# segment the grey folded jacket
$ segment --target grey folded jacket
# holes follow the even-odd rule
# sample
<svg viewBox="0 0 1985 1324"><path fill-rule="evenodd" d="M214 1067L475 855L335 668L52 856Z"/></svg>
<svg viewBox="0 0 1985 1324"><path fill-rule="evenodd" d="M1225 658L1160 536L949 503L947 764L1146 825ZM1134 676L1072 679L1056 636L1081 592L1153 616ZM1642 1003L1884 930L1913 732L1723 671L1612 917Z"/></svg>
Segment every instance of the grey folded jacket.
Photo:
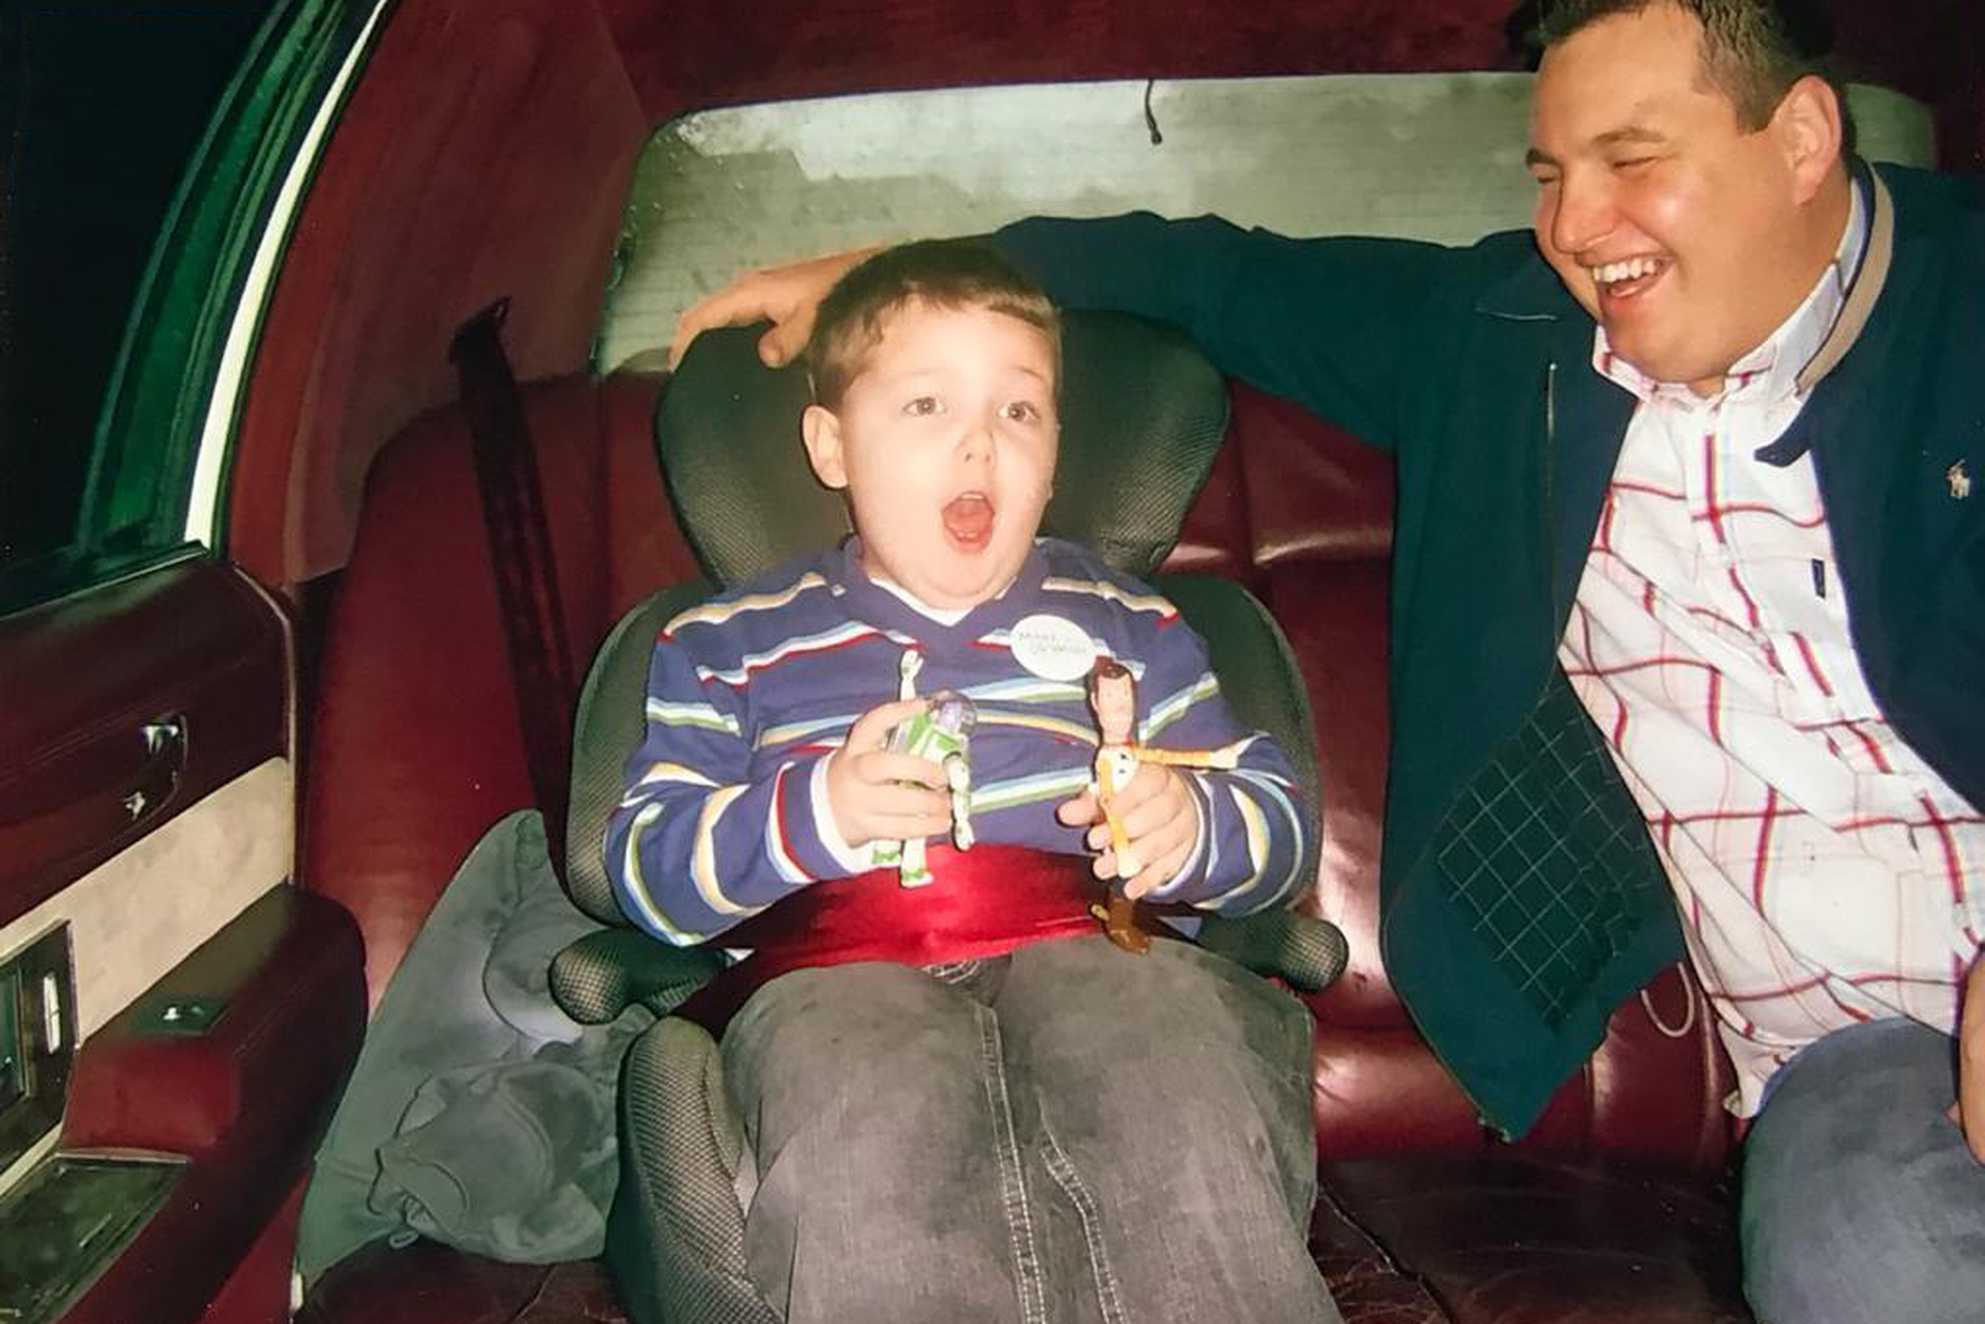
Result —
<svg viewBox="0 0 1985 1324"><path fill-rule="evenodd" d="M614 1096L622 1056L653 1016L637 1006L608 1026L583 1027L556 1009L545 981L551 955L599 925L572 906L549 867L540 817L534 810L515 813L494 825L463 862L385 992L343 1099L320 1148L300 1227L296 1260L308 1283L357 1248L385 1236L402 1243L423 1235L492 1258L539 1263L596 1256L604 1245L604 1220L618 1178Z"/></svg>

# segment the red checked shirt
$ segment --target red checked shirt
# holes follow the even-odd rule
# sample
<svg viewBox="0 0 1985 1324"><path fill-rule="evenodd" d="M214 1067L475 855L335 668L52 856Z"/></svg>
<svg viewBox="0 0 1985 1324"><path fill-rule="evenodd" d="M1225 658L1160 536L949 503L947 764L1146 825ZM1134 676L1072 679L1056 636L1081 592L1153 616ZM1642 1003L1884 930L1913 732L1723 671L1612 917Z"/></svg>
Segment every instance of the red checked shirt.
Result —
<svg viewBox="0 0 1985 1324"><path fill-rule="evenodd" d="M1859 191L1837 258L1799 309L1759 348L1732 367L1721 394L1705 400L1685 386L1653 382L1610 352L1603 328L1596 335L1594 368L1638 397L1559 655L1576 691L1609 742L1652 833L1677 895L1687 941L1740 1077L1734 1110L1751 1116L1772 1073L1809 1041L1862 1020L1904 1015L1948 1032L1956 1026L1958 990L1985 933L1985 822L1887 724L1859 667L1811 453L1780 467L1753 454L1782 436L1804 403L1795 379L1832 330L1864 243L1867 216Z"/></svg>

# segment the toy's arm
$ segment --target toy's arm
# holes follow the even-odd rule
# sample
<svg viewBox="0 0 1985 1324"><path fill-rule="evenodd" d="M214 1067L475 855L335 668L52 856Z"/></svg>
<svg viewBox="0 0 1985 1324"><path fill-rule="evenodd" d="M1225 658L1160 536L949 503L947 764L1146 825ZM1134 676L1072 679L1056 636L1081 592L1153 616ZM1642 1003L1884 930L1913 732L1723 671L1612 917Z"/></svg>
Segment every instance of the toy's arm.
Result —
<svg viewBox="0 0 1985 1324"><path fill-rule="evenodd" d="M976 839L971 820L971 774L968 754L962 750L951 753L942 761L951 798L953 844L961 851L972 849Z"/></svg>
<svg viewBox="0 0 1985 1324"><path fill-rule="evenodd" d="M1233 770L1239 766L1240 756L1249 741L1243 739L1217 749L1191 750L1139 746L1134 748L1134 754L1138 762L1158 765L1200 769Z"/></svg>
<svg viewBox="0 0 1985 1324"><path fill-rule="evenodd" d="M1210 669L1204 643L1187 628L1172 627L1159 635L1149 656L1145 688L1150 704L1140 753L1177 766L1201 816L1200 847L1178 876L1147 894L1150 900L1179 901L1223 913L1245 913L1286 903L1308 885L1310 813L1285 755L1268 736L1241 726L1226 703Z"/></svg>
<svg viewBox="0 0 1985 1324"><path fill-rule="evenodd" d="M1143 868L1143 862L1131 846L1127 833L1115 808L1116 793L1123 787L1118 782L1119 773L1135 774L1135 761L1142 751L1126 746L1104 746L1099 750L1095 764L1096 803L1106 823L1119 879L1133 878Z"/></svg>

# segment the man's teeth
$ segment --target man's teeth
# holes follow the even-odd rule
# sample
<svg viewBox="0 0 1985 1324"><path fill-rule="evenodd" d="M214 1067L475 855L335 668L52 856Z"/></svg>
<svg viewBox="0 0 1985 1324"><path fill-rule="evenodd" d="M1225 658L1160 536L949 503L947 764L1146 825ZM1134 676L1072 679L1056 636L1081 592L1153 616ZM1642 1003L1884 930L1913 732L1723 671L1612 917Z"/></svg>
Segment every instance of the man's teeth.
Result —
<svg viewBox="0 0 1985 1324"><path fill-rule="evenodd" d="M1588 269L1597 284L1605 285L1653 274L1661 267L1657 258L1638 257L1628 260Z"/></svg>

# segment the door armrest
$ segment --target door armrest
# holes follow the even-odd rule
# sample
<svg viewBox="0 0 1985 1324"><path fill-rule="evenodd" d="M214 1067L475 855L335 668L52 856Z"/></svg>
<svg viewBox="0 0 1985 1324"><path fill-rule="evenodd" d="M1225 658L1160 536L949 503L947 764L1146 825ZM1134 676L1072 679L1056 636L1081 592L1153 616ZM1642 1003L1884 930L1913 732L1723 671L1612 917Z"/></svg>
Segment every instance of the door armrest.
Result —
<svg viewBox="0 0 1985 1324"><path fill-rule="evenodd" d="M362 942L351 914L331 899L282 885L261 898L85 1042L78 1053L61 1142L62 1153L138 1150L179 1155L189 1161L168 1200L64 1317L64 1324L142 1319L158 1324L195 1320L303 1174L364 1036L366 1013Z"/></svg>

